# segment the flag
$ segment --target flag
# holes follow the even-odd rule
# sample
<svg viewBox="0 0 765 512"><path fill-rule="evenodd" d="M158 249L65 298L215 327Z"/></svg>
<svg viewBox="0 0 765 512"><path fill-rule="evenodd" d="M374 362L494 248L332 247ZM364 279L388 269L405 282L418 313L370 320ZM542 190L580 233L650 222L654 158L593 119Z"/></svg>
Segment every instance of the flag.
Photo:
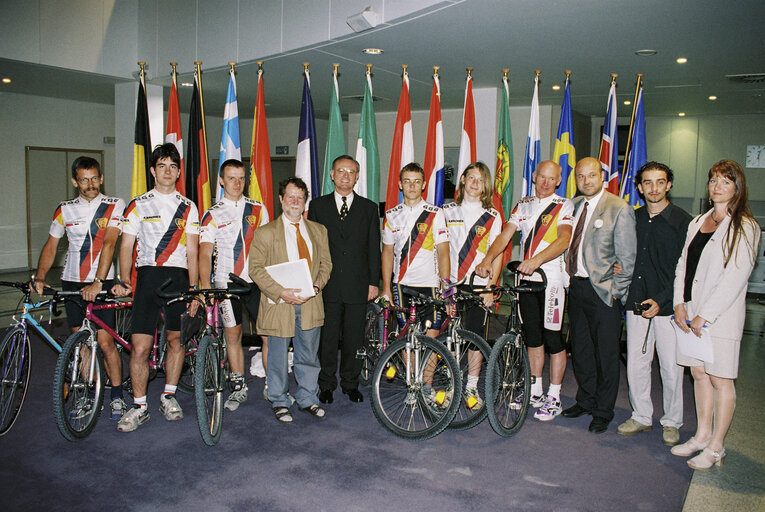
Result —
<svg viewBox="0 0 765 512"><path fill-rule="evenodd" d="M540 137L539 114L538 91L539 75L535 77L533 98L532 99L530 121L524 161L522 196L531 196L534 192L532 177L533 173L540 162Z"/></svg>
<svg viewBox="0 0 765 512"><path fill-rule="evenodd" d="M375 116L372 91L371 73L367 70L365 88L356 151L356 159L359 163L359 178L355 186L355 192L362 196L366 197L376 204L379 200L379 185L380 167Z"/></svg>
<svg viewBox="0 0 765 512"><path fill-rule="evenodd" d="M301 178L306 184L308 188L308 199L305 204L307 210L309 201L320 194L318 172L318 162L316 142L316 134L313 107L310 92L310 76L307 67L304 71L304 83L301 109L295 176Z"/></svg>
<svg viewBox="0 0 765 512"><path fill-rule="evenodd" d="M266 206L269 214L269 218L274 219L273 195L270 152L265 111L265 106L262 73L262 69L258 69L258 87L252 134L251 161L251 168L248 192L249 197L260 202Z"/></svg>
<svg viewBox="0 0 765 512"><path fill-rule="evenodd" d="M241 151L239 131L238 106L237 105L235 76L233 68L230 71L230 77L224 111L219 158L219 170L218 174L220 177L221 167L224 162L229 159L234 159L241 160ZM218 187L217 200L222 199L224 192L222 186L218 182Z"/></svg>
<svg viewBox="0 0 765 512"><path fill-rule="evenodd" d="M605 179L606 183L604 188L615 195L619 195L618 145L617 114L616 83L612 82L609 93L608 99L607 112L604 121L603 131L599 154L599 159L603 170L605 174Z"/></svg>
<svg viewBox="0 0 765 512"><path fill-rule="evenodd" d="M397 115L395 124L389 168L386 198L386 209L392 208L401 202L401 192L399 188L399 175L402 167L414 161L413 138L409 92L409 84L408 73L404 70L402 82L402 88L398 105Z"/></svg>
<svg viewBox="0 0 765 512"><path fill-rule="evenodd" d="M466 167L477 160L476 152L476 130L475 111L473 97L472 77L469 73L466 80L465 98L464 102L462 128L456 180L455 197L456 199L456 192L459 187L459 180Z"/></svg>
<svg viewBox="0 0 765 512"><path fill-rule="evenodd" d="M638 169L644 165L647 161L647 153L644 110L643 99L643 90L641 86L638 92L635 109L629 153L626 157L626 169L622 178L621 197L636 209L644 204L639 195L634 181Z"/></svg>
<svg viewBox="0 0 765 512"><path fill-rule="evenodd" d="M503 78L503 84L500 107L497 153L494 181L493 206L501 215L504 222L509 216L512 209L513 175L512 171L513 161L512 137L509 110L509 86L506 74Z"/></svg>
<svg viewBox="0 0 765 512"><path fill-rule="evenodd" d="M186 196L197 205L200 217L211 205L211 195L209 179L206 139L201 88L198 72L195 72L191 104L189 114L189 123L188 152L186 160Z"/></svg>
<svg viewBox="0 0 765 512"><path fill-rule="evenodd" d="M427 201L439 207L443 205L444 197L444 153L443 132L440 103L440 87L438 75L436 73L433 78L433 87L431 97L428 128L424 161L424 167L426 187L424 193Z"/></svg>
<svg viewBox="0 0 765 512"><path fill-rule="evenodd" d="M339 102L339 88L337 78L337 69L334 70L333 77L333 89L330 101L328 130L322 188L322 195L332 193L334 188L330 173L334 159L346 153L345 139L343 131L343 126Z"/></svg>
<svg viewBox="0 0 765 512"><path fill-rule="evenodd" d="M561 182L555 192L562 197L573 198L577 191L575 179L574 168L576 164L576 159L572 118L572 112L569 80L567 76L566 80L564 97L555 146L553 159L561 168Z"/></svg>
<svg viewBox="0 0 765 512"><path fill-rule="evenodd" d="M185 196L185 171L183 155L184 155L181 127L176 77L175 71L172 77L171 91L168 106L167 124L165 140L166 143L173 143L181 156L180 171L180 176L176 184L176 190L180 193Z"/></svg>
<svg viewBox="0 0 765 512"><path fill-rule="evenodd" d="M150 161L151 148L147 100L145 90L145 86L143 73L141 73L138 90L134 139L134 145L133 164L131 184L131 198L143 194L154 187L154 181L150 171Z"/></svg>

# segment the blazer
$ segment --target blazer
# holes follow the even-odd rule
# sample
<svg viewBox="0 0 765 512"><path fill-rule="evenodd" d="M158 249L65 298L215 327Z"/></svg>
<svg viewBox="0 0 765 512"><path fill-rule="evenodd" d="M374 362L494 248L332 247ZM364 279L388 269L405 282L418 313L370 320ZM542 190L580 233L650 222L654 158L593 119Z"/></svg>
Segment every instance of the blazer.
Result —
<svg viewBox="0 0 765 512"><path fill-rule="evenodd" d="M293 337L295 332L295 307L280 300L280 294L285 288L271 278L264 267L288 261L283 221L281 217L255 230L250 251L249 274L261 291L261 296L256 328L258 334L287 338ZM309 221L304 222L311 241L311 276L314 284L321 290L326 284L332 271L332 263L328 246L327 232L323 225ZM311 298L301 306L301 330L307 330L322 326L324 321L324 308L320 290L316 297Z"/></svg>
<svg viewBox="0 0 765 512"><path fill-rule="evenodd" d="M379 286L381 271L380 223L377 205L368 199L355 194L346 218L341 221L333 193L311 200L308 218L325 226L328 233L330 252L333 264L333 269L329 281L323 291L324 301L357 304L366 304L369 286Z"/></svg>
<svg viewBox="0 0 765 512"><path fill-rule="evenodd" d="M605 304L612 305L612 297L625 303L634 268L637 241L636 235L634 209L622 199L604 190L603 194L594 211L582 238L580 250L584 264L596 293ZM573 199L575 216L578 214L585 200L584 196L579 196ZM619 263L623 270L616 276L613 271L614 263Z"/></svg>
<svg viewBox="0 0 765 512"><path fill-rule="evenodd" d="M685 305L689 320L698 315L707 321L710 336L736 340L742 339L746 310L745 300L749 277L756 261L752 247L740 238L728 265L724 269L723 243L732 217L727 216L719 225L702 251L695 274L692 287L692 300ZM684 295L687 253L689 245L706 219L714 210L695 217L690 223L682 252L676 267L674 286L673 307L684 303ZM742 224L743 233L755 249L759 246L761 231L756 222L745 219Z"/></svg>

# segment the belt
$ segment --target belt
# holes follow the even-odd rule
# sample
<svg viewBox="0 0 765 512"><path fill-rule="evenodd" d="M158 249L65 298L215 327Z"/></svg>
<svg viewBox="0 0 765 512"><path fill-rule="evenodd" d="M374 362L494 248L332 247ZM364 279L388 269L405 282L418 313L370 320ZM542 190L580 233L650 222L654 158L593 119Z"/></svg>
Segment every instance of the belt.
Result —
<svg viewBox="0 0 765 512"><path fill-rule="evenodd" d="M588 281L590 279L587 277L573 276L572 278L576 280L584 281Z"/></svg>

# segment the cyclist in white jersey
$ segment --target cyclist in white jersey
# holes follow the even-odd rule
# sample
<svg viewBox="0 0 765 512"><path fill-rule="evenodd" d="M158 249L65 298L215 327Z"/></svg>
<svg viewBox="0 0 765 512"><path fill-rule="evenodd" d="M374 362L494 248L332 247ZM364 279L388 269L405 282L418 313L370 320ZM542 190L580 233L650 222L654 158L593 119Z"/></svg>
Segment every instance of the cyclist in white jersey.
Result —
<svg viewBox="0 0 765 512"><path fill-rule="evenodd" d="M225 195L203 215L200 228L199 267L201 288L211 288L211 273L217 288L225 288L229 283L230 272L249 283L253 282L248 273L250 248L255 229L269 222L268 211L264 205L243 195L246 182L244 166L240 160L230 159L222 164L219 180ZM227 341L227 350L232 372L230 380L231 392L224 405L229 410L236 410L241 403L247 400L248 389L244 379L244 359L242 347L242 306L246 307L252 320L256 321L260 296L259 289L253 284L251 293L240 296L239 300L225 300L219 305Z"/></svg>
<svg viewBox="0 0 765 512"><path fill-rule="evenodd" d="M440 286L441 279L448 281L450 276L449 243L443 213L441 209L423 200L421 195L425 188L424 172L419 164L413 162L405 166L400 173L399 186L404 196L404 202L386 211L382 236L383 249L382 254L382 294L399 306L406 303L401 293L400 286L410 287L433 297ZM433 319L433 328L427 331L428 336L437 337L441 317L434 312ZM399 323L404 323L403 315L399 315Z"/></svg>
<svg viewBox="0 0 765 512"><path fill-rule="evenodd" d="M93 158L81 156L73 162L71 183L78 191L78 198L58 204L50 227L48 240L42 248L34 281L34 289L39 295L47 285L45 278L54 261L59 241L66 234L68 241L68 248L62 276L62 289L69 291L81 290L84 301L94 301L98 293L111 287L114 271L112 262L115 246L121 230L121 220L125 205L122 199L103 195L100 191L103 182L103 178L99 162ZM111 418L118 421L125 412L121 383L121 360L112 338L104 329L98 329L97 340L102 350L107 374L111 383ZM78 331L84 319L84 303L66 302L67 319L72 332ZM97 316L113 329L115 316L113 310L96 311Z"/></svg>
<svg viewBox="0 0 765 512"><path fill-rule="evenodd" d="M133 303L130 374L134 391L134 405L118 423L118 430L125 432L133 431L149 419L146 398L149 366L148 359L160 311L163 308L167 344L166 367L166 384L160 399L160 411L168 421L181 420L183 413L175 397L184 357L184 348L180 341L180 317L186 307L180 301L167 308L155 291L168 277L172 280L167 292L188 290L190 285L198 289L198 239L199 225L197 209L193 202L178 193L175 186L180 174L180 155L173 144L167 143L156 147L152 153L150 170L155 180L155 188L133 199L127 206L123 221L123 233L120 251L120 267L122 276L131 276L133 248L138 240L136 264L137 272ZM112 291L117 295L127 295L133 292L130 283L118 283ZM192 301L188 312L195 314L198 306L197 301Z"/></svg>
<svg viewBox="0 0 765 512"><path fill-rule="evenodd" d="M492 202L493 182L488 168L483 162L474 162L467 166L459 180L455 202L444 205L443 211L449 236L451 280L455 282L467 277L469 279L475 268L483 259L491 245L502 231L502 222L499 213L491 206ZM483 357L480 351L468 351L468 374L465 384L464 397L466 401L472 397L476 401L473 408L479 409L483 403L478 391L478 380ZM462 326L484 338L486 321L486 309L472 303L460 311ZM493 260L491 278L477 277L473 279L473 286L485 286L489 284L496 284L501 270L502 257L498 256ZM491 293L483 294L484 305L487 309L493 302L493 297ZM463 284L459 288L469 290L469 284Z"/></svg>
<svg viewBox="0 0 765 512"><path fill-rule="evenodd" d="M532 376L530 404L539 410L535 413L535 418L541 421L550 421L561 413L560 390L566 365L566 354L562 341L561 330L566 287L568 282L563 255L568 246L572 231L573 215L573 202L554 193L561 180L561 167L553 161L545 161L540 163L533 175L536 195L523 198L515 207L501 234L492 246L483 262L478 265L476 273L488 276L492 259L503 252L516 230L520 229L522 235L521 248L524 259L518 269L528 276L541 267L547 278L547 289L537 294L520 294L519 301ZM543 391L542 378L546 345L550 356L550 384L546 396ZM539 280L538 276L530 276L529 280Z"/></svg>

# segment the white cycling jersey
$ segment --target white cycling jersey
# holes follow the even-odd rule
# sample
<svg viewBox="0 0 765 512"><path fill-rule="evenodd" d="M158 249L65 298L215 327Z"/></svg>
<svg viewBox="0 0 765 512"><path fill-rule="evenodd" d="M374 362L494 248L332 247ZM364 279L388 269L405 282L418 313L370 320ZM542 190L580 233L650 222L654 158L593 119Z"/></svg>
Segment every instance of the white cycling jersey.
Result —
<svg viewBox="0 0 765 512"><path fill-rule="evenodd" d="M136 236L138 240L136 267L149 266L160 266L188 268L186 246L187 235L197 235L199 231L199 219L196 204L175 191L170 194L163 194L154 189L133 199L127 206L123 220L123 233Z"/></svg>
<svg viewBox="0 0 765 512"><path fill-rule="evenodd" d="M463 201L462 204L450 203L443 206L443 211L449 236L450 250L450 277L451 281L457 281L467 276L469 280L476 266L482 262L491 245L501 232L502 228L502 220L497 211L492 208L486 210L480 202L473 202ZM482 286L488 284L488 279L475 276L473 283Z"/></svg>
<svg viewBox="0 0 765 512"><path fill-rule="evenodd" d="M233 273L248 282L252 282L248 273L250 248L255 230L259 227L269 222L269 216L266 207L258 201L245 197L235 202L224 197L209 209L203 215L200 227L200 243L211 243L215 245L216 254L213 272L214 276L213 281L216 286L224 286L228 281L229 273Z"/></svg>
<svg viewBox="0 0 765 512"><path fill-rule="evenodd" d="M92 282L97 270L107 228L112 227L121 228L121 221L125 205L122 199L100 194L90 202L81 197L60 203L54 214L48 233L55 238L61 238L66 234L68 241L68 248L61 280L76 282ZM114 268L111 264L106 279L114 278Z"/></svg>
<svg viewBox="0 0 765 512"><path fill-rule="evenodd" d="M394 282L403 285L417 287L438 287L440 282L435 248L439 243L448 242L448 234L445 223L443 210L423 200L413 207L409 207L402 203L386 212L381 241L386 245L393 245L394 253Z"/></svg>

